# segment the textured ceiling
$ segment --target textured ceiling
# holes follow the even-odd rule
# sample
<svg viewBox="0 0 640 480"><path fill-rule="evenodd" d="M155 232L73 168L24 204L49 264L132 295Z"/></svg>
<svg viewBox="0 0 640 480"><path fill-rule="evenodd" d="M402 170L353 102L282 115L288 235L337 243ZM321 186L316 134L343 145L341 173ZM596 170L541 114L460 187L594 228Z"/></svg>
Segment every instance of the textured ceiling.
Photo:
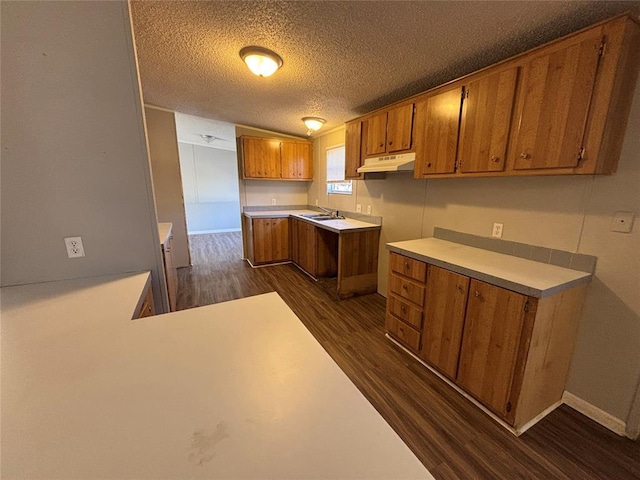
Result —
<svg viewBox="0 0 640 480"><path fill-rule="evenodd" d="M326 118L325 131L357 116L460 76L626 10L640 14L640 2L599 1L595 2L393 1L310 1L274 2L250 1L176 2L133 1L132 8L134 30L145 102L188 114L298 135L306 133L300 117L312 115ZM246 45L259 45L273 50L283 57L283 67L270 78L259 78L250 73L239 57L239 50Z"/></svg>

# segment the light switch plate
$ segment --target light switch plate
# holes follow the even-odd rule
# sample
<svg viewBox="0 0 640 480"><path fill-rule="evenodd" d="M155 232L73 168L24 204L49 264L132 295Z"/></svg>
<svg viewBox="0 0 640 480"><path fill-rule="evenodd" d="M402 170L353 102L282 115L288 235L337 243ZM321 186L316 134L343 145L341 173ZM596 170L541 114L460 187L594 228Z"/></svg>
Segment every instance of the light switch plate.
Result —
<svg viewBox="0 0 640 480"><path fill-rule="evenodd" d="M611 232L630 233L632 230L635 216L634 212L615 212L612 223L611 228Z"/></svg>
<svg viewBox="0 0 640 480"><path fill-rule="evenodd" d="M371 215L372 211L372 207L373 206L369 205L368 204L366 214L369 215Z"/></svg>

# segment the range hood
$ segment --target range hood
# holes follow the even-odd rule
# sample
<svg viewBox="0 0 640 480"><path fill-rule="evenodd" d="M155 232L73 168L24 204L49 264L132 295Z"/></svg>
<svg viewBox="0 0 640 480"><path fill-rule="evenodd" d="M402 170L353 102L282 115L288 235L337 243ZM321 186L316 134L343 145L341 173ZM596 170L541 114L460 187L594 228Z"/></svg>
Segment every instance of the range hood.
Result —
<svg viewBox="0 0 640 480"><path fill-rule="evenodd" d="M365 159L365 164L357 169L357 173L384 172L392 172L413 171L416 153L407 153L405 154L391 155Z"/></svg>

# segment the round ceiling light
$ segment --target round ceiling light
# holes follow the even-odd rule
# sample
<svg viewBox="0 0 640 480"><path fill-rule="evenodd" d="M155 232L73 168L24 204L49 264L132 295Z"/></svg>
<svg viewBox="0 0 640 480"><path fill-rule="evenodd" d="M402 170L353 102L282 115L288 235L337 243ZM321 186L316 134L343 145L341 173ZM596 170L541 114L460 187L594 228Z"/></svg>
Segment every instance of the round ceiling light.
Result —
<svg viewBox="0 0 640 480"><path fill-rule="evenodd" d="M326 121L325 119L318 117L303 117L302 119L309 131L308 134L312 133L311 132L319 130L323 125Z"/></svg>
<svg viewBox="0 0 640 480"><path fill-rule="evenodd" d="M283 64L282 58L274 52L265 48L256 46L248 46L241 49L239 53L242 60L246 63L248 67L255 75L263 77L268 77L277 71Z"/></svg>

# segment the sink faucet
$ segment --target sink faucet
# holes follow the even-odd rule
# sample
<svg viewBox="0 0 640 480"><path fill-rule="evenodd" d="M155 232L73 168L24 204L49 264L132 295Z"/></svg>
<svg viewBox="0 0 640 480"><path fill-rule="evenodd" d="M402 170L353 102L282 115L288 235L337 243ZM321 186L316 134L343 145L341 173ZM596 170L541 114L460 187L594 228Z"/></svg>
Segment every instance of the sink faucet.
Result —
<svg viewBox="0 0 640 480"><path fill-rule="evenodd" d="M336 218L337 216L337 211L331 210L333 209L318 206L318 208L328 214L333 218Z"/></svg>

